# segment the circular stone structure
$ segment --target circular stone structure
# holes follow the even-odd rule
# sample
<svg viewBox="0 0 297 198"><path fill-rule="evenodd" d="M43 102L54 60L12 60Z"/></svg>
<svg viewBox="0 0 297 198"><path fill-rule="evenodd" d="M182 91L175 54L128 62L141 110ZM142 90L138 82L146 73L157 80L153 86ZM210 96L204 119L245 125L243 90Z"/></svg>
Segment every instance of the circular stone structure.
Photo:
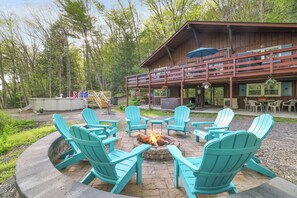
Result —
<svg viewBox="0 0 297 198"><path fill-rule="evenodd" d="M17 161L16 170L16 183L19 197L31 198L35 197L50 198L56 197L71 198L78 198L82 197L89 198L126 198L130 196L127 196L114 194L96 189L90 186L85 185L73 180L56 169L52 162L57 157L59 152L65 147L65 142L59 133L55 132L39 140L26 149Z"/></svg>
<svg viewBox="0 0 297 198"><path fill-rule="evenodd" d="M168 161L173 159L171 155L166 146L168 146L166 145L162 146L151 146L151 149L149 150L144 152L144 159L158 161ZM168 144L169 145L174 145L178 147L179 149L180 145L180 142L176 139L172 137L168 136L164 136L162 137L170 141L172 143ZM134 148L142 144L144 144L136 139L138 138L134 138L133 143Z"/></svg>

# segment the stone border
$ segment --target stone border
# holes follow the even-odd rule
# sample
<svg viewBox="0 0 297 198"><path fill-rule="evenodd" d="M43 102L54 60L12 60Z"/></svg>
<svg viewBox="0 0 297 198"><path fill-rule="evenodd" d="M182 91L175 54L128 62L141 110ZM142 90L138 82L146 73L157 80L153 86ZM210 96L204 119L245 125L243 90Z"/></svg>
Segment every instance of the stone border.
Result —
<svg viewBox="0 0 297 198"><path fill-rule="evenodd" d="M19 196L27 198L36 197L50 198L55 197L83 197L114 198L114 197L121 198L125 198L129 196L119 195L113 194L99 190L72 180L68 177L64 175L54 167L49 157L50 153L53 152L55 145L59 144L62 138L57 131L39 140L26 149L19 158L17 162L16 169L16 184Z"/></svg>
<svg viewBox="0 0 297 198"><path fill-rule="evenodd" d="M153 161L157 161L161 162L164 161L168 161L173 160L172 156L165 145L163 146L151 146L151 149L149 150L144 152L144 154L143 158L147 160ZM173 143L169 145L174 145L180 148L180 143L177 139L170 136L164 136L167 138L171 140L172 142ZM138 138L134 138L133 142L133 146L134 148L141 145L142 144L139 140L138 142ZM162 136L164 137L163 134Z"/></svg>

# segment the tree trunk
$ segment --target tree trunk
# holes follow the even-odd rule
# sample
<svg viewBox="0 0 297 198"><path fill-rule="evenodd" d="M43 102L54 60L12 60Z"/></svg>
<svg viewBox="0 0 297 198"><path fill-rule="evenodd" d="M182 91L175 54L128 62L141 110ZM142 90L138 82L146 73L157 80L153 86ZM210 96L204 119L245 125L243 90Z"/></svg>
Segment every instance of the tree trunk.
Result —
<svg viewBox="0 0 297 198"><path fill-rule="evenodd" d="M0 75L2 87L3 97L2 101L3 105L2 104L3 109L6 109L7 107L7 99L6 84L4 76L4 74L2 60L2 55L1 44L0 47Z"/></svg>

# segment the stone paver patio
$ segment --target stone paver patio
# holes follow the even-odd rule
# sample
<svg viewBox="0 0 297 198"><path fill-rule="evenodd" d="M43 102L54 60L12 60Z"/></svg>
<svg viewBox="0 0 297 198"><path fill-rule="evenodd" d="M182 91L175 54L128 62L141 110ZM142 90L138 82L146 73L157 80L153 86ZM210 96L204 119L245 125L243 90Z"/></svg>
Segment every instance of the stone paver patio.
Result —
<svg viewBox="0 0 297 198"><path fill-rule="evenodd" d="M149 161L145 160L143 164L143 172L142 176L143 180L141 185L136 185L136 177L134 176L133 178L124 189L121 194L138 197L187 197L181 181L179 190L174 188L173 177L174 172L173 167L173 161L163 162ZM239 173L233 181L240 192L260 185L268 180L270 178L249 170L244 170ZM180 148L184 153L186 157L199 156L202 152L203 146L206 142L195 142L195 138L192 133L188 133L186 138L184 138L182 133L176 133L172 131L170 136L177 138L181 144ZM118 149L129 151L133 150L133 139L138 133L137 131L132 134L133 137L129 137L127 133L124 130L126 126L124 119L124 114L120 113L116 113L116 115L108 115L104 116L104 119L116 119L121 120L119 127L119 131L117 135L118 141L115 146ZM83 161L67 168L61 171L64 174L70 177L74 180L79 181L85 176L91 167L88 161ZM95 188L106 191L110 191L114 185L107 184L96 178L90 185ZM159 132L161 127L157 125L154 127L154 131ZM216 195L210 197L216 197L224 195L227 195L227 193ZM163 134L167 133L166 132L164 123L163 128ZM98 116L102 110L97 110ZM163 119L162 117L154 119ZM148 126L150 132L150 123ZM193 131L192 127L189 131ZM201 197L207 197L206 195Z"/></svg>

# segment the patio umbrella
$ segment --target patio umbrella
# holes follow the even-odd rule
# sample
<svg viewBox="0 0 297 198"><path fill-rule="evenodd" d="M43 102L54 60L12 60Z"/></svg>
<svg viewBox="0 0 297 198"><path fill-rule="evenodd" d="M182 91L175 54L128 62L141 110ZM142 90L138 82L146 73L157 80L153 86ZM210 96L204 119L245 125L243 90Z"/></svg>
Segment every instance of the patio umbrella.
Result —
<svg viewBox="0 0 297 198"><path fill-rule="evenodd" d="M215 54L220 51L214 48L199 48L197 49L196 49L190 52L188 52L186 56L190 58L197 57L201 57Z"/></svg>

